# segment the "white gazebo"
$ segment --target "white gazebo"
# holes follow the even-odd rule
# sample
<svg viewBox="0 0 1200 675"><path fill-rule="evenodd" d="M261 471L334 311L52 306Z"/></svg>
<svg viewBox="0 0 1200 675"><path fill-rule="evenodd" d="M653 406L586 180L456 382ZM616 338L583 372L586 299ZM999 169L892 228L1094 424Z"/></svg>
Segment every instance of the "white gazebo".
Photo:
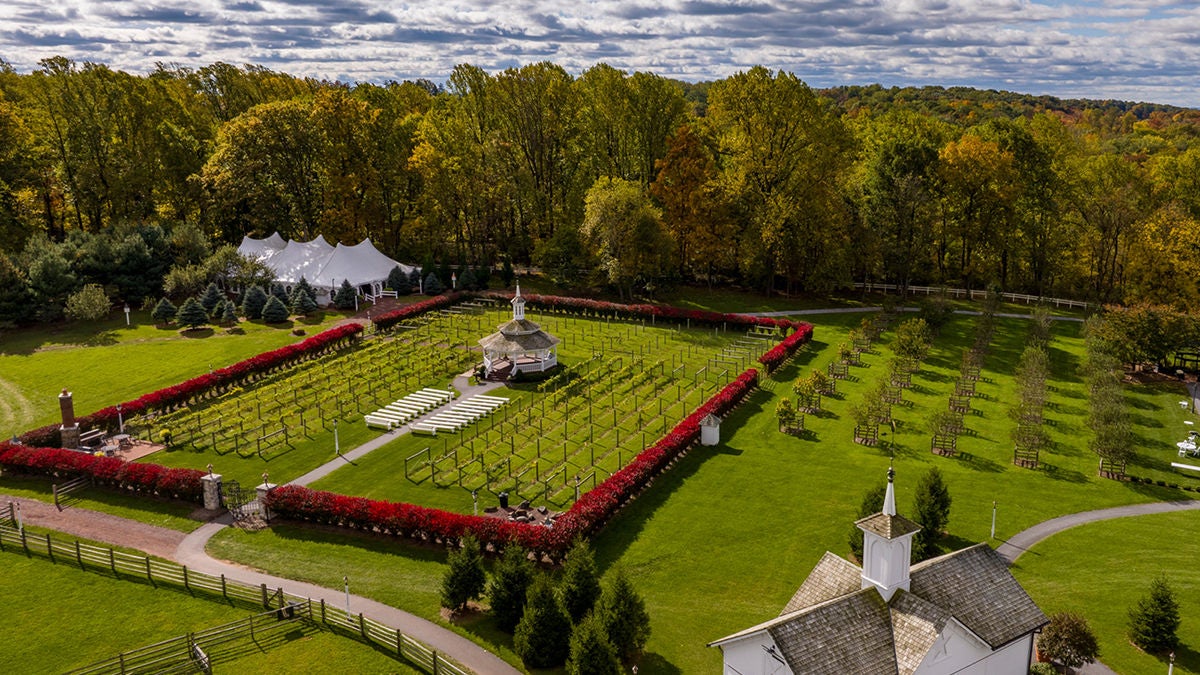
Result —
<svg viewBox="0 0 1200 675"><path fill-rule="evenodd" d="M560 340L542 330L538 324L525 319L524 309L525 301L521 296L518 282L515 294L511 302L513 307L513 318L499 327L497 332L483 338L477 343L483 348L485 377L491 378L493 374L507 378L522 372L539 372L549 370L557 365L557 345Z"/></svg>

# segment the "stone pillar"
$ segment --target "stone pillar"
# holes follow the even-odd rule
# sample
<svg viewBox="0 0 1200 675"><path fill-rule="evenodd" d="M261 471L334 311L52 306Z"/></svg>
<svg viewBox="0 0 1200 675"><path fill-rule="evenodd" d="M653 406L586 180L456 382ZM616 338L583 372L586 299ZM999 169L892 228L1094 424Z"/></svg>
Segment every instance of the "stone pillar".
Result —
<svg viewBox="0 0 1200 675"><path fill-rule="evenodd" d="M265 481L256 487L256 495L261 507L261 514L264 519L268 521L272 519L272 514L266 506L266 498L278 485Z"/></svg>
<svg viewBox="0 0 1200 675"><path fill-rule="evenodd" d="M219 474L213 474L211 472L201 477L203 491L204 509L214 511L220 509L220 489L222 482L222 476Z"/></svg>
<svg viewBox="0 0 1200 675"><path fill-rule="evenodd" d="M74 416L72 395L65 387L59 396L59 400L62 419L60 430L61 439L60 446L64 448L74 449L79 447L80 430Z"/></svg>

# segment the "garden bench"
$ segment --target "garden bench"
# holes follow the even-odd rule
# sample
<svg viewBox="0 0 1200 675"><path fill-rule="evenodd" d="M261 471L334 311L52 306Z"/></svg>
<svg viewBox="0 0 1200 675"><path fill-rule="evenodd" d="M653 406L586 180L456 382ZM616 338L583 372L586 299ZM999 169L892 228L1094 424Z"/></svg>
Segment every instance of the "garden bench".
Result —
<svg viewBox="0 0 1200 675"><path fill-rule="evenodd" d="M105 433L103 429L94 429L80 434L79 439L79 443L80 447L89 446L96 442L100 441L104 437Z"/></svg>
<svg viewBox="0 0 1200 675"><path fill-rule="evenodd" d="M393 420L368 414L364 416L364 421L368 427L382 427L391 430L394 424Z"/></svg>
<svg viewBox="0 0 1200 675"><path fill-rule="evenodd" d="M436 436L439 428L437 426L422 422L423 423L415 423L410 426L411 431L415 434L421 434L425 435Z"/></svg>

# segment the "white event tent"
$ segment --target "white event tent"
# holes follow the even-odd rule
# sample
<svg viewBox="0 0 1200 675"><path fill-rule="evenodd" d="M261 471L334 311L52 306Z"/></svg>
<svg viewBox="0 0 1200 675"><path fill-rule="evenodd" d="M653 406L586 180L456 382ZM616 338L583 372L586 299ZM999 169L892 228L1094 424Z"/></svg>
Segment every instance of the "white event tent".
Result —
<svg viewBox="0 0 1200 675"><path fill-rule="evenodd" d="M382 294L389 274L397 265L408 275L415 267L399 263L377 250L368 238L353 246L342 245L332 246L320 235L310 242L284 241L277 232L264 239L256 239L246 236L239 247L239 253L260 260L275 272L277 281L289 289L303 278L317 291L319 303L328 303L343 280L347 280L361 294L373 299Z"/></svg>

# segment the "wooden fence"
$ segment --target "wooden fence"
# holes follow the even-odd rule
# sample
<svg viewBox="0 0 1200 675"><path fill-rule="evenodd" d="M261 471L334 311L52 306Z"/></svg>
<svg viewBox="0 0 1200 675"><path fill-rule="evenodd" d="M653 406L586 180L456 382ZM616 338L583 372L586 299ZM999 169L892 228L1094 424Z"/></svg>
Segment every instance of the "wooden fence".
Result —
<svg viewBox="0 0 1200 675"><path fill-rule="evenodd" d="M1000 294L1003 299L1015 303L1052 305L1056 307L1087 309L1094 304L1083 301L1005 292ZM907 286L907 292L915 294L932 295L945 293L949 298L968 298L972 300L981 300L986 299L988 292L984 290L974 290L921 286ZM894 284L887 284L854 282L854 288L874 292L886 293L899 291L901 286Z"/></svg>
<svg viewBox="0 0 1200 675"><path fill-rule="evenodd" d="M118 578L133 578L155 586L164 585L183 589L189 593L219 597L230 603L269 609L274 613L287 612L336 632L373 644L435 675L469 675L469 671L397 629L359 613L354 614L321 601L317 602L276 589L270 589L266 584L256 585L194 571L176 563L82 543L77 540L66 543L54 539L51 534L31 534L15 527L12 504L0 520L0 551L19 550L28 555L41 555L56 563L77 565L83 570L106 571ZM113 668L85 671L94 673L175 672L168 669L153 668L137 670L126 669L119 654ZM161 644L143 648L156 654L169 649ZM195 672L196 664L191 663L189 672ZM297 607L305 607L304 613L297 611Z"/></svg>

